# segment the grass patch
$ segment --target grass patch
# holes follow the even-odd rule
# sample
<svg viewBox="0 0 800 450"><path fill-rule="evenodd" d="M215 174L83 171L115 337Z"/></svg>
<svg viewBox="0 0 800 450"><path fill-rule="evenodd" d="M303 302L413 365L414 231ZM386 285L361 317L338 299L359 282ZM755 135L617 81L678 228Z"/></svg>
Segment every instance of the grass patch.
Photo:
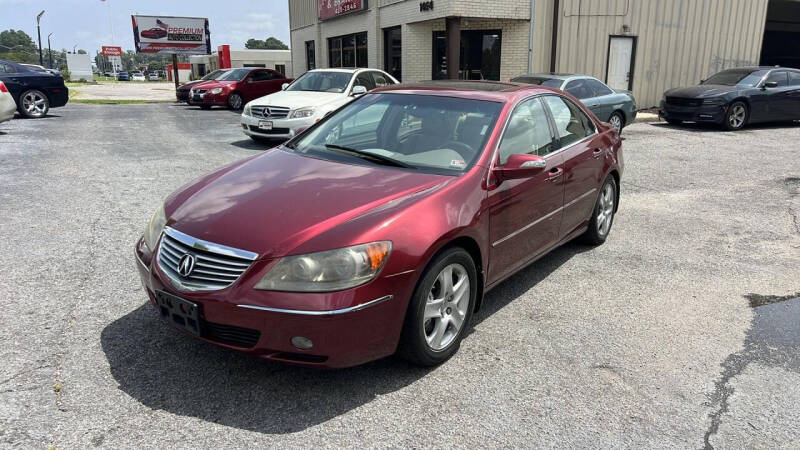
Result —
<svg viewBox="0 0 800 450"><path fill-rule="evenodd" d="M70 96L70 103L94 104L113 105L118 104L122 105L135 104L163 104L174 103L177 101L169 100L141 100L127 99L129 100L121 99L89 99L73 98Z"/></svg>

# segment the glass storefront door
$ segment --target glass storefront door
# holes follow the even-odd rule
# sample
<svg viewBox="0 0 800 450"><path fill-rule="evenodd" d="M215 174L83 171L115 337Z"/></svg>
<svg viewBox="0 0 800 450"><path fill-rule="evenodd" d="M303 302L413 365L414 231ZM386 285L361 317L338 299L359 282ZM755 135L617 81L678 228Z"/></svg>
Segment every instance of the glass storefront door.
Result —
<svg viewBox="0 0 800 450"><path fill-rule="evenodd" d="M401 55L402 51L402 35L400 26L384 29L384 70L399 81L402 81L402 59Z"/></svg>
<svg viewBox="0 0 800 450"><path fill-rule="evenodd" d="M500 80L500 64L502 33L500 30L461 30L461 36L459 78L466 80ZM447 42L445 32L439 31L433 33L433 56L432 79L445 79L447 75L447 65L446 50Z"/></svg>

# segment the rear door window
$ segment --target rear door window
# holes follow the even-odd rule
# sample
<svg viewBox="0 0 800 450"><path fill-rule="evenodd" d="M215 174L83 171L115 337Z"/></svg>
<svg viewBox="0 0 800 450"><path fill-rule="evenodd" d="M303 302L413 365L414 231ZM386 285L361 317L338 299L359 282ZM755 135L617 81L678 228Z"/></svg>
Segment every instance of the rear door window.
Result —
<svg viewBox="0 0 800 450"><path fill-rule="evenodd" d="M587 82L588 86L594 91L594 96L601 96L610 95L614 93L612 89L611 89L603 83L597 80L588 79Z"/></svg>
<svg viewBox="0 0 800 450"><path fill-rule="evenodd" d="M790 71L788 72L789 76L789 85L794 86L800 86L800 72Z"/></svg>

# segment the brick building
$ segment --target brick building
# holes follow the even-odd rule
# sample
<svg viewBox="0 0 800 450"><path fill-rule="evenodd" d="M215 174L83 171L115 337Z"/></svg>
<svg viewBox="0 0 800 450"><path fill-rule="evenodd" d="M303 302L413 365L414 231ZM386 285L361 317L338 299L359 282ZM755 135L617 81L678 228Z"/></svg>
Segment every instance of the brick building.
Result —
<svg viewBox="0 0 800 450"><path fill-rule="evenodd" d="M314 67L370 67L383 69L405 82L440 78L485 79L504 80L528 72L563 72L588 74L605 81L614 88L632 90L643 107L656 105L665 89L679 85L692 84L714 72L729 67L764 64L798 67L800 63L800 1L796 0L289 0L293 74L298 75Z"/></svg>

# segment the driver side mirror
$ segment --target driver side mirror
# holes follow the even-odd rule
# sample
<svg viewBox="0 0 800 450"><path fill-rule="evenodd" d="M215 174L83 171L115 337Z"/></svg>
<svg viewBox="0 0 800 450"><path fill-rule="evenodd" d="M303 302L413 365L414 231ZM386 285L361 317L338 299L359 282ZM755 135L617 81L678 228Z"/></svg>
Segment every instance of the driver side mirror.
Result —
<svg viewBox="0 0 800 450"><path fill-rule="evenodd" d="M776 88L778 87L778 83L773 81L768 81L764 83L764 88Z"/></svg>
<svg viewBox="0 0 800 450"><path fill-rule="evenodd" d="M283 83L281 86L281 90L286 90L288 88L289 84L290 83Z"/></svg>
<svg viewBox="0 0 800 450"><path fill-rule="evenodd" d="M547 166L547 161L542 156L527 154L512 154L504 165L495 168L495 172L499 179L504 180L529 178L544 170Z"/></svg>
<svg viewBox="0 0 800 450"><path fill-rule="evenodd" d="M367 93L367 88L361 85L357 85L353 87L351 92L351 96L356 97L363 95Z"/></svg>

